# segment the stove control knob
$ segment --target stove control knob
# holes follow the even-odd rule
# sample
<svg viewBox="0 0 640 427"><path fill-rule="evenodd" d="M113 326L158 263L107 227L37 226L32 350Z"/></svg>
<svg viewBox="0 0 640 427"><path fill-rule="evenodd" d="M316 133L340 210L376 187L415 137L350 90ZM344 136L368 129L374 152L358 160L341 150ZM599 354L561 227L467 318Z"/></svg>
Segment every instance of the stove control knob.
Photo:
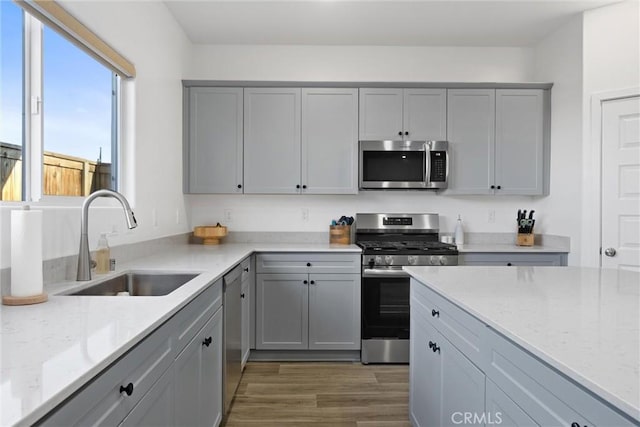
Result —
<svg viewBox="0 0 640 427"><path fill-rule="evenodd" d="M382 263L382 257L380 256L375 256L375 265L381 265Z"/></svg>
<svg viewBox="0 0 640 427"><path fill-rule="evenodd" d="M388 255L386 256L385 257L385 264L390 265L392 265L394 261L392 256Z"/></svg>
<svg viewBox="0 0 640 427"><path fill-rule="evenodd" d="M415 256L408 256L408 264L411 265L416 265L417 261L417 257Z"/></svg>
<svg viewBox="0 0 640 427"><path fill-rule="evenodd" d="M439 258L439 265L443 266L446 265L447 265L447 261L446 257L442 256L440 257Z"/></svg>
<svg viewBox="0 0 640 427"><path fill-rule="evenodd" d="M438 265L438 258L434 256L431 256L429 260L429 264L432 265Z"/></svg>

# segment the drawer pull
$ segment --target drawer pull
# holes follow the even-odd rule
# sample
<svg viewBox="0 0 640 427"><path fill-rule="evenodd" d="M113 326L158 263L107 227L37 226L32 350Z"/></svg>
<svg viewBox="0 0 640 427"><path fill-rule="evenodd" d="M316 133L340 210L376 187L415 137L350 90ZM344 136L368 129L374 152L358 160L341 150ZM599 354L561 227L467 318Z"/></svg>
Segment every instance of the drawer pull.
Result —
<svg viewBox="0 0 640 427"><path fill-rule="evenodd" d="M120 386L120 392L122 395L123 391L127 396L131 396L133 392L134 388L134 387L133 383L129 383L126 387L124 386Z"/></svg>
<svg viewBox="0 0 640 427"><path fill-rule="evenodd" d="M439 317L439 313L440 315L439 311L438 311L434 309L433 308L431 313L433 318L434 317Z"/></svg>
<svg viewBox="0 0 640 427"><path fill-rule="evenodd" d="M581 427L581 425L577 422L573 422L571 425L571 427ZM586 427L588 426L583 426Z"/></svg>
<svg viewBox="0 0 640 427"><path fill-rule="evenodd" d="M244 268L245 273L246 272L249 272L249 268L247 267L248 268Z"/></svg>
<svg viewBox="0 0 640 427"><path fill-rule="evenodd" d="M316 283L314 282L316 281L312 280L311 279L310 284L314 285Z"/></svg>
<svg viewBox="0 0 640 427"><path fill-rule="evenodd" d="M243 299L245 298L245 293L241 293L240 297Z"/></svg>
<svg viewBox="0 0 640 427"><path fill-rule="evenodd" d="M434 353L436 352L440 352L440 347L437 346L437 343L430 341L429 342L429 348L431 348Z"/></svg>
<svg viewBox="0 0 640 427"><path fill-rule="evenodd" d="M306 265L307 267L311 267L311 263L308 262Z"/></svg>
<svg viewBox="0 0 640 427"><path fill-rule="evenodd" d="M304 279L303 284L308 284L308 282L309 281L305 280Z"/></svg>
<svg viewBox="0 0 640 427"><path fill-rule="evenodd" d="M202 344L207 347L209 347L212 342L212 337L208 337L204 339Z"/></svg>

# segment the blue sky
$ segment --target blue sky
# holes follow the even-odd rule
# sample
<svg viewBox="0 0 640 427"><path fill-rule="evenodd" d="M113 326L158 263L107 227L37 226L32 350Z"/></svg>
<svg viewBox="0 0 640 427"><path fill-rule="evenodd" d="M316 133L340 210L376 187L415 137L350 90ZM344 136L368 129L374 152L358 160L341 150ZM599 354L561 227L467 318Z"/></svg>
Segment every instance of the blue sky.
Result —
<svg viewBox="0 0 640 427"><path fill-rule="evenodd" d="M101 146L103 162L110 162L111 126L111 96L112 72L52 30L45 28L43 38L44 51L43 60L44 74L43 85L44 139L44 150L67 154L92 160L97 160ZM11 1L0 0L0 141L21 144L22 76L22 45L21 36L22 30L21 9Z"/></svg>

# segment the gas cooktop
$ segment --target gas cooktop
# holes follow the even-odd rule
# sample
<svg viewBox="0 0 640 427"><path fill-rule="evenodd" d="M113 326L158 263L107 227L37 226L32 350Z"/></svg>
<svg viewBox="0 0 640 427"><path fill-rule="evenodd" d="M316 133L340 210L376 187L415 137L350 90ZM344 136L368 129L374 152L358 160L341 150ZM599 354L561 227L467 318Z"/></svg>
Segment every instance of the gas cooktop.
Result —
<svg viewBox="0 0 640 427"><path fill-rule="evenodd" d="M458 255L457 247L455 245L434 241L379 241L371 240L369 241L359 241L355 243L363 249L364 254L417 255Z"/></svg>

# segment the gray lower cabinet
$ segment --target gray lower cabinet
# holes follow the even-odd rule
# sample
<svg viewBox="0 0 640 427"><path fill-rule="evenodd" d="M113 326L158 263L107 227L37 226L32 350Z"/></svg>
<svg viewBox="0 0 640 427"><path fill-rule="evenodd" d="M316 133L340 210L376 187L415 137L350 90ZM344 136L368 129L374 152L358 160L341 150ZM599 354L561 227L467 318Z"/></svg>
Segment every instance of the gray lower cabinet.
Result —
<svg viewBox="0 0 640 427"><path fill-rule="evenodd" d="M175 392L175 425L184 426L214 426L219 424L222 418L222 362L223 338L222 327L223 311L220 307L185 348L176 359L173 368L173 373Z"/></svg>
<svg viewBox="0 0 640 427"><path fill-rule="evenodd" d="M411 312L411 333L410 350L411 354L410 371L410 416L414 426L448 426L461 425L466 413L481 415L484 411L485 401L485 375L438 331L431 320L432 316L426 307L412 299ZM485 425L482 421L465 422L465 425Z"/></svg>
<svg viewBox="0 0 640 427"><path fill-rule="evenodd" d="M446 126L447 120L446 113L446 89L429 89L413 88L409 89L387 88L360 88L359 129L359 140L446 140L447 132Z"/></svg>
<svg viewBox="0 0 640 427"><path fill-rule="evenodd" d="M516 344L414 279L411 278L410 417L414 427L457 425L562 426L612 426L623 427L637 424L596 396Z"/></svg>
<svg viewBox="0 0 640 427"><path fill-rule="evenodd" d="M528 253L508 253L510 252L496 253L477 252L473 253L465 252L459 254L459 265L476 265L515 266L566 266L568 262L568 255L566 252L549 253L539 253L534 252Z"/></svg>
<svg viewBox="0 0 640 427"><path fill-rule="evenodd" d="M196 298L61 405L39 421L37 425L53 426L142 425L183 425L218 426L222 416L222 285L220 280L211 285Z"/></svg>
<svg viewBox="0 0 640 427"><path fill-rule="evenodd" d="M276 253L272 254L259 254L256 258L256 350L356 350L360 348L360 292L359 255L347 253L336 254L318 253L297 254Z"/></svg>
<svg viewBox="0 0 640 427"><path fill-rule="evenodd" d="M448 89L447 132L449 141L450 169L448 192L452 194L540 195L548 194L548 161L549 121L548 91L539 89Z"/></svg>
<svg viewBox="0 0 640 427"><path fill-rule="evenodd" d="M242 193L243 179L243 89L222 87L192 87L185 89L185 123L184 156L184 193Z"/></svg>
<svg viewBox="0 0 640 427"><path fill-rule="evenodd" d="M253 270L253 256L251 256L242 261L240 265L242 270L241 277L241 362L241 367L243 371L250 354L251 342L251 320L254 318L251 316L252 298L252 288L255 277Z"/></svg>

